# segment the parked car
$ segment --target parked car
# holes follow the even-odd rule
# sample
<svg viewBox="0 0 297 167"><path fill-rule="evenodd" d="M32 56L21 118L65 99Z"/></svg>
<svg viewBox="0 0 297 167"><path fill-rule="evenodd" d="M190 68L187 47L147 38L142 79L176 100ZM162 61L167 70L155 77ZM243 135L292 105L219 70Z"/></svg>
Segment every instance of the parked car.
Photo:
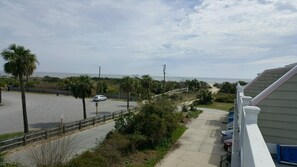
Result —
<svg viewBox="0 0 297 167"><path fill-rule="evenodd" d="M234 139L228 139L224 141L224 145L223 146L226 151L227 151L229 147L232 147L232 140Z"/></svg>
<svg viewBox="0 0 297 167"><path fill-rule="evenodd" d="M233 121L234 120L234 116L232 115L233 116L228 116L228 123Z"/></svg>
<svg viewBox="0 0 297 167"><path fill-rule="evenodd" d="M232 139L233 135L233 132L235 131L231 130L227 130L225 131L221 131L222 136L221 141L222 139L222 142L228 139Z"/></svg>
<svg viewBox="0 0 297 167"><path fill-rule="evenodd" d="M93 97L93 101L96 102L100 101L104 101L108 98L106 96L102 95L97 95Z"/></svg>
<svg viewBox="0 0 297 167"><path fill-rule="evenodd" d="M229 130L232 130L233 129L233 125L234 121L230 121L232 122L227 123L226 127L228 131Z"/></svg>
<svg viewBox="0 0 297 167"><path fill-rule="evenodd" d="M228 117L228 123L233 121L234 119L234 112L229 112Z"/></svg>

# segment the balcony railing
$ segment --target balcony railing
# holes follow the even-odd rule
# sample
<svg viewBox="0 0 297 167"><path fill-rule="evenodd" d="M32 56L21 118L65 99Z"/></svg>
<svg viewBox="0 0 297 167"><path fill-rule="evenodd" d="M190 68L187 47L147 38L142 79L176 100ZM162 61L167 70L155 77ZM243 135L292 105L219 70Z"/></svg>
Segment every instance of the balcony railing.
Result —
<svg viewBox="0 0 297 167"><path fill-rule="evenodd" d="M264 167L268 166L271 167L275 167L275 165L270 154L259 128L257 124L258 115L261 109L255 106L250 106L251 101L252 97L244 96L243 89L239 84L237 87L237 99L235 100L234 127L233 141L232 152L232 158L231 167Z"/></svg>

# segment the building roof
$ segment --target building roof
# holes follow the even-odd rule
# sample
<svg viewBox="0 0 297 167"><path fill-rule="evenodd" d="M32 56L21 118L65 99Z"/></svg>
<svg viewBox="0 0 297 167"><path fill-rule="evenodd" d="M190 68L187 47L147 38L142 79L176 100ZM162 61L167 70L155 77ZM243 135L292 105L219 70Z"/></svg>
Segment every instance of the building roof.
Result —
<svg viewBox="0 0 297 167"><path fill-rule="evenodd" d="M276 68L272 69L268 69L259 74L258 75L257 77L247 84L244 88L244 94L247 96L255 97L268 87L275 82L284 75L290 70L297 65L297 63L293 63L295 64L291 64L284 67Z"/></svg>
<svg viewBox="0 0 297 167"><path fill-rule="evenodd" d="M285 66L284 68L272 69L270 70L277 71L283 69L291 69L283 75L281 77L271 84L257 95L252 99L251 104L252 105L256 105L261 102L264 98L268 96L274 91L277 89L288 80L297 74L297 63L296 63ZM260 77L261 73L256 79L259 77ZM263 73L266 71L267 71L266 69Z"/></svg>

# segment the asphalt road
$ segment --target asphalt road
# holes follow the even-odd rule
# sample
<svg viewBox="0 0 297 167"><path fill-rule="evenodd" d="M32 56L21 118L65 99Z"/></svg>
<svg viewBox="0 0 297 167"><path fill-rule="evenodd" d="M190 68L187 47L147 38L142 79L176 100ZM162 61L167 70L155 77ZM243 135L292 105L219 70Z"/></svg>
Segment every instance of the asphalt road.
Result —
<svg viewBox="0 0 297 167"><path fill-rule="evenodd" d="M38 129L42 128L46 128L58 125L61 120L61 115L64 114L63 122L65 123L83 119L83 112L82 101L81 99L77 99L71 96L66 96L60 95L58 96L50 94L26 93L27 110L29 126L30 130ZM14 132L23 131L23 120L22 115L21 96L20 92L12 92L2 91L2 98L3 104L0 108L0 134ZM122 100L117 100L107 99L107 101L99 102L99 114L105 114L107 113L121 110L126 109L126 102ZM86 100L87 117L92 117L96 115L96 109L95 104L90 98ZM130 106L132 107L136 105L136 102L130 102Z"/></svg>

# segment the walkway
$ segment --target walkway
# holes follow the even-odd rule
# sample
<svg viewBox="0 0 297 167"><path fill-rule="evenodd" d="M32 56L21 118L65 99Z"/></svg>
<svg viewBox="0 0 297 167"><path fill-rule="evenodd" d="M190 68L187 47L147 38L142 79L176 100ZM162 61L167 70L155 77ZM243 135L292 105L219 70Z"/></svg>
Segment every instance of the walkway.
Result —
<svg viewBox="0 0 297 167"><path fill-rule="evenodd" d="M98 142L99 142L104 140L107 133L111 131L114 127L114 121L109 121L102 125L101 125L81 131L79 131L71 135L71 137L74 137L74 141L73 145L76 147L73 150L71 157L78 155L82 153L87 150L91 149L97 146ZM30 150L34 149L38 149L40 147L40 143L36 145L30 145L22 149L17 151L13 151L13 152L8 154L7 157L8 160L14 162L18 162L24 166L25 167L29 167L36 166L32 160L28 157L30 153Z"/></svg>
<svg viewBox="0 0 297 167"><path fill-rule="evenodd" d="M226 154L222 147L220 131L225 129L225 125L220 122L224 121L227 114L227 112L219 110L201 108L204 112L196 119L192 123L176 144L175 148L169 153L166 156L156 167L212 167L219 166L220 156Z"/></svg>

